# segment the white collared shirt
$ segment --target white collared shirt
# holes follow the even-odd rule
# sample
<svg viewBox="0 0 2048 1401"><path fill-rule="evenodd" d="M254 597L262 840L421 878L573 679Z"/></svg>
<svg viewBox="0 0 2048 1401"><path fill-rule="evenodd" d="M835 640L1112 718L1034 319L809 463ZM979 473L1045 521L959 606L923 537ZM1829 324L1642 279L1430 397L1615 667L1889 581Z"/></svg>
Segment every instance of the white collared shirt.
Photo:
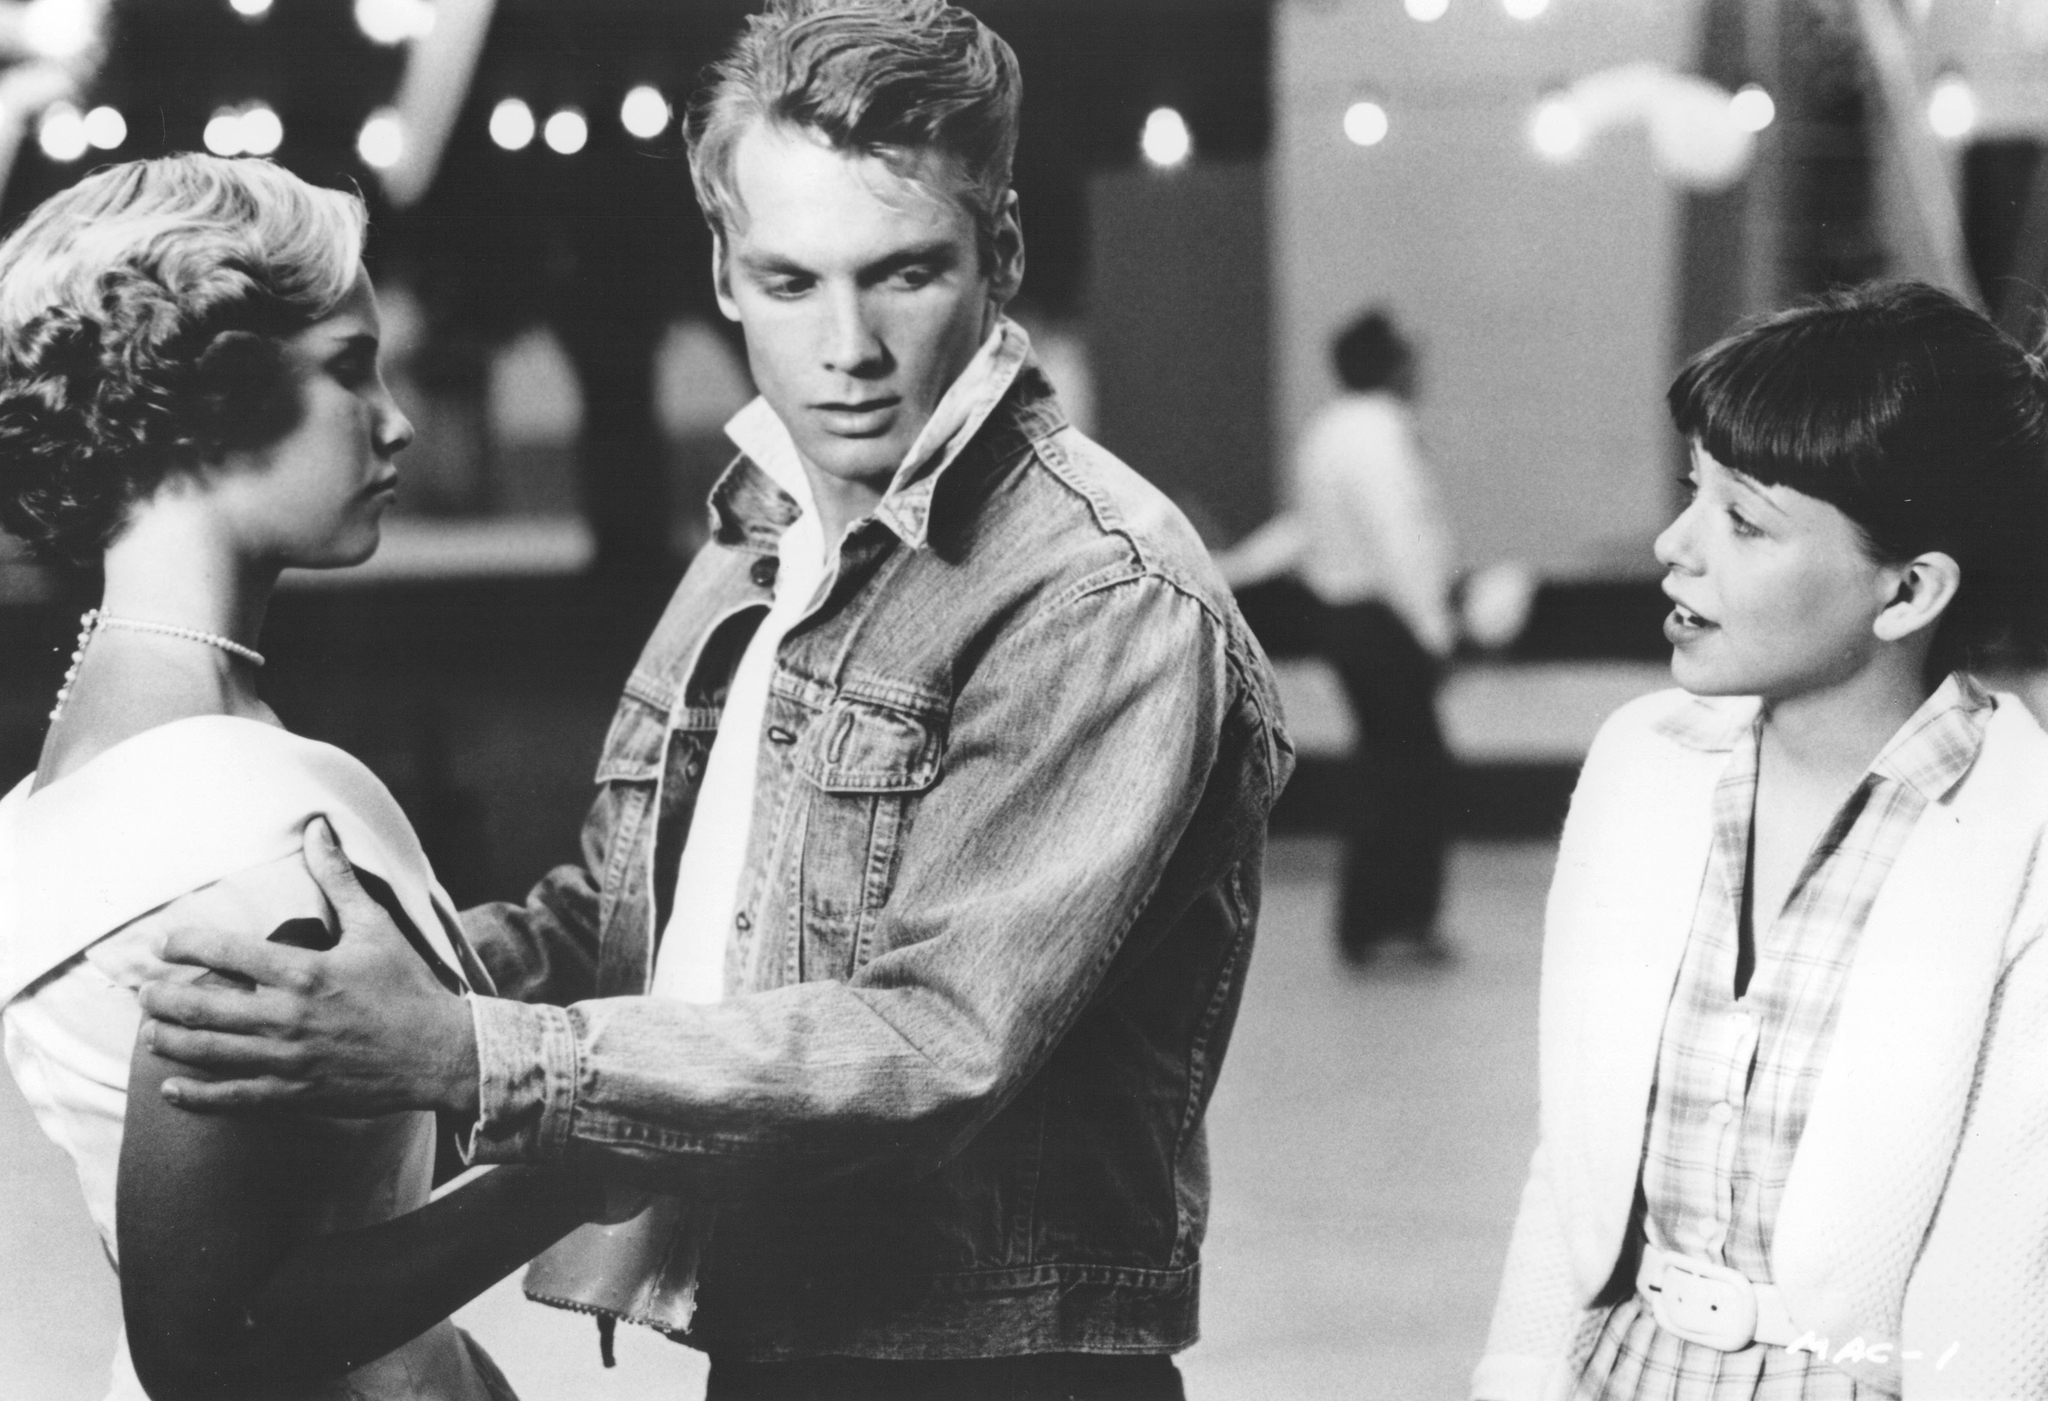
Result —
<svg viewBox="0 0 2048 1401"><path fill-rule="evenodd" d="M651 991L655 995L699 1004L722 1000L727 941L738 906L753 815L759 747L777 651L788 631L806 616L835 571L839 540L828 550L807 474L791 434L765 400L757 397L730 420L725 431L742 452L798 503L800 513L779 538L771 605L735 668L680 861L672 911L659 947ZM949 460L969 441L1029 351L1020 329L1000 317L989 336L940 401L899 467L897 483L934 456Z"/></svg>

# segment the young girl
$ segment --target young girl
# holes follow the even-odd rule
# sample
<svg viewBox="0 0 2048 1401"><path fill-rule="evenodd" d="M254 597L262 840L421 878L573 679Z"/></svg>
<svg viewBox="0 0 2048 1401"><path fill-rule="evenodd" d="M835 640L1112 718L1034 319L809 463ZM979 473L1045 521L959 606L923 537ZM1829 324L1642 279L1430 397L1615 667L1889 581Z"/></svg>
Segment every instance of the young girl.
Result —
<svg viewBox="0 0 2048 1401"><path fill-rule="evenodd" d="M1541 1130L1475 1395L1484 1398L1998 1398L2048 1395L2048 748L2048 739L2014 697L1988 694L1969 670L1994 644L2039 640L2042 556L2048 553L2048 383L2040 362L1948 294L1910 282L1837 293L1747 327L1689 363L1668 393L1677 428L1691 441L1691 503L1658 540L1678 690L1632 702L1602 728L1575 795L1549 902L1541 1007Z"/></svg>
<svg viewBox="0 0 2048 1401"><path fill-rule="evenodd" d="M106 583L55 709L38 770L0 800L0 993L8 1063L44 1130L69 1152L110 1259L118 1259L127 1333L114 1364L112 1397L501 1401L511 1393L488 1358L446 1320L449 1311L603 1208L602 1186L552 1170L498 1170L430 1205L435 1123L430 1113L357 1120L196 1115L170 1107L158 1091L168 1069L139 1038L138 986L168 971L157 951L178 922L317 944L333 922L328 897L384 903L421 955L414 975L458 989L490 988L395 801L365 768L338 750L288 735L255 691L261 619L281 569L359 563L375 549L410 428L380 379L377 305L361 264L364 210L355 197L311 187L269 163L183 156L111 167L49 201L0 247L0 523L49 556L100 567Z"/></svg>

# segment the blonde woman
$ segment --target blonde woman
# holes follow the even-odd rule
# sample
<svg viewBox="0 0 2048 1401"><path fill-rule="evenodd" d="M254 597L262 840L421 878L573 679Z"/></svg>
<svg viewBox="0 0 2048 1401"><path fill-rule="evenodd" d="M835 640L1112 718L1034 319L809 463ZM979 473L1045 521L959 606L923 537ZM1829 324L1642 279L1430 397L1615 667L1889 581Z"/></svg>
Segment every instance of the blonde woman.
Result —
<svg viewBox="0 0 2048 1401"><path fill-rule="evenodd" d="M382 904L418 951L412 975L464 991L490 988L401 812L377 779L346 753L287 734L257 693L261 621L281 569L354 565L373 553L411 429L380 379L376 298L361 263L365 212L355 197L312 187L267 162L180 156L102 170L44 204L0 248L0 522L46 556L100 569L105 583L55 707L38 769L0 800L0 989L8 1063L44 1130L72 1156L90 1212L119 1271L126 1327L110 1397L483 1401L512 1394L487 1356L447 1321L448 1312L603 1207L602 1189L558 1171L498 1170L430 1205L435 1118L418 1112L362 1119L209 1117L171 1107L158 1092L166 1069L139 1037L138 985L169 971L157 955L167 931L189 920L251 940L329 944L337 905Z"/></svg>

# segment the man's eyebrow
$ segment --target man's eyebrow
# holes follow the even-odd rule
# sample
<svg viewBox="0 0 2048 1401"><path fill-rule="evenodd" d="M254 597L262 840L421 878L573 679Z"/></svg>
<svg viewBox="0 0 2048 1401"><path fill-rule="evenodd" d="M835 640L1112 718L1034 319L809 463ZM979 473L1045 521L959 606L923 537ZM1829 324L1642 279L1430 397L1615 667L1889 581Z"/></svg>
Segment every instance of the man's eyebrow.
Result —
<svg viewBox="0 0 2048 1401"><path fill-rule="evenodd" d="M953 240L941 238L895 251L863 267L860 274L863 279L886 276L903 268L920 264L950 262L958 254Z"/></svg>
<svg viewBox="0 0 2048 1401"><path fill-rule="evenodd" d="M742 252L735 255L736 261L749 272L757 274L792 276L811 276L811 270L789 258L771 253L754 253Z"/></svg>

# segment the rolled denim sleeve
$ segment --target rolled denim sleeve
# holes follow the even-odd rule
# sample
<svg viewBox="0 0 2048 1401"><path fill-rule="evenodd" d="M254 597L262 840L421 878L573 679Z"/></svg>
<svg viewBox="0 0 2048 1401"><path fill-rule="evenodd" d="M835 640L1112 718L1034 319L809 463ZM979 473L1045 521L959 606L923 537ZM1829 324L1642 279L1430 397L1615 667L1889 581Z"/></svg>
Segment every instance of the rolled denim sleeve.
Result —
<svg viewBox="0 0 2048 1401"><path fill-rule="evenodd" d="M575 1028L565 1008L474 996L469 999L479 1067L480 1102L485 1105L524 1106L523 1110L480 1114L462 1148L468 1162L558 1159L565 1151L576 1066Z"/></svg>
<svg viewBox="0 0 2048 1401"><path fill-rule="evenodd" d="M563 1009L480 1003L478 1022L483 1079L476 1155L483 1161L546 1161L595 1155L658 1180L692 1184L772 1163L832 1172L890 1159L936 1164L957 1151L1043 1064L1107 977L1167 933L1199 891L1257 845L1285 757L1263 714L1249 725L1264 763L1263 789L1248 797L1242 774L1217 772L1222 735L1244 705L1222 621L1203 601L1161 576L1135 567L1080 583L1001 636L956 695L941 776L912 817L872 958L847 981L808 981L701 1006L639 997L584 1001Z"/></svg>

